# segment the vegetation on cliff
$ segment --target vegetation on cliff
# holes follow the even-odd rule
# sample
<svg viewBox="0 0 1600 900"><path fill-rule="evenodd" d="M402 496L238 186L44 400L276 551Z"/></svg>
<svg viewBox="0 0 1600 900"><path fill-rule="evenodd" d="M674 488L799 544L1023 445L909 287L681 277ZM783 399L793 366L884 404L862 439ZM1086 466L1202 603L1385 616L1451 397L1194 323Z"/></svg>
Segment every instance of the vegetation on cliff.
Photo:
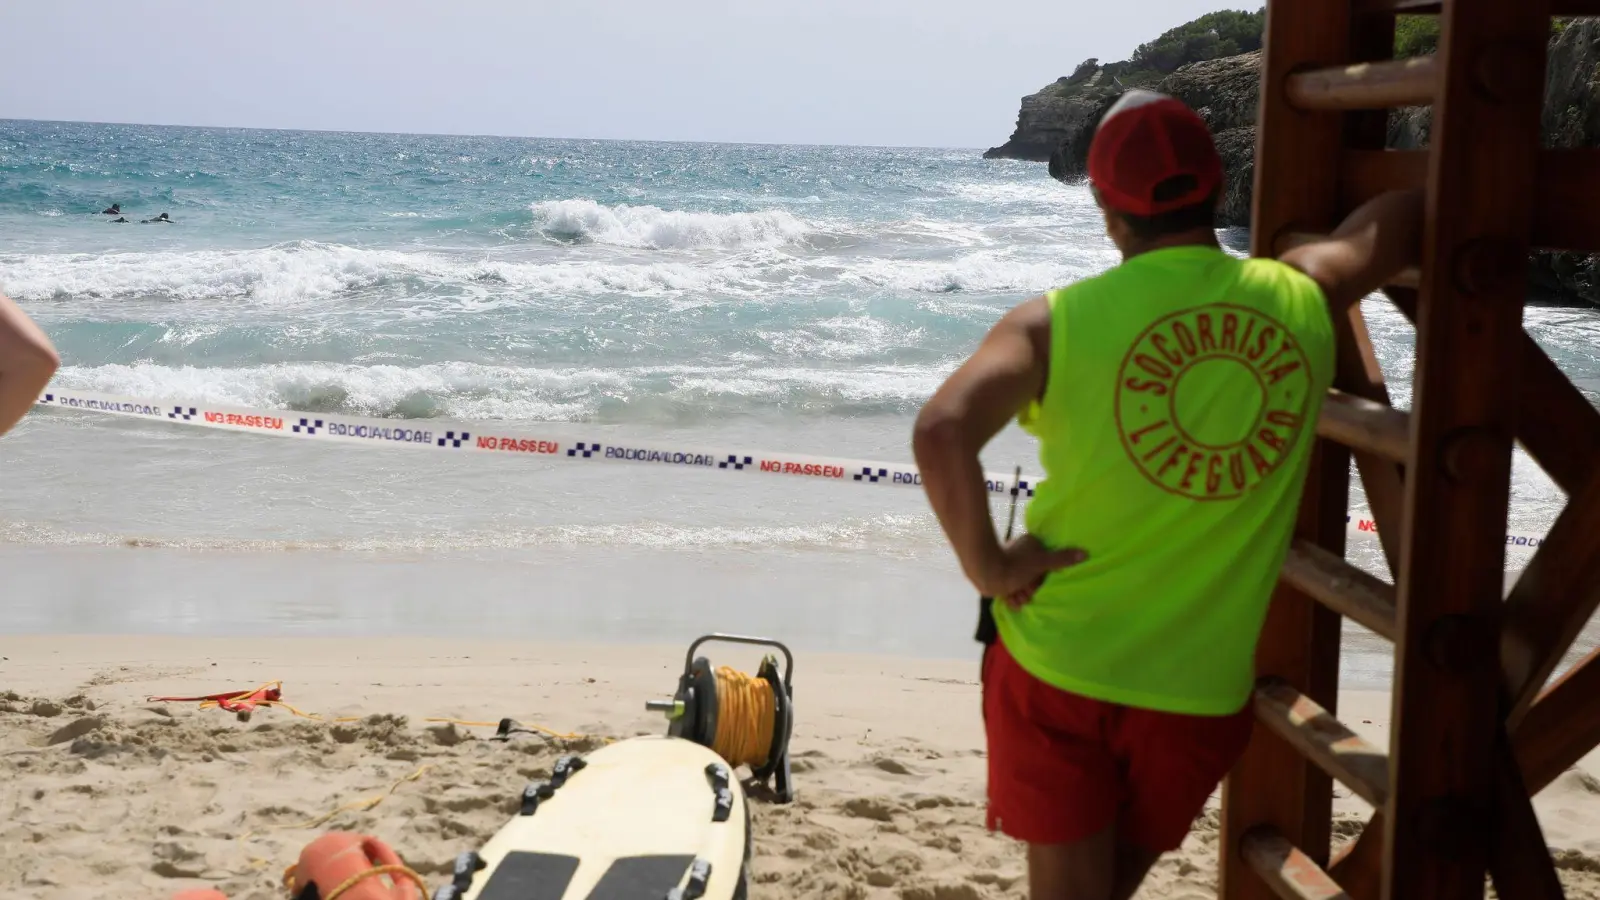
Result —
<svg viewBox="0 0 1600 900"><path fill-rule="evenodd" d="M1266 10L1254 11L1218 11L1171 29L1137 48L1128 60L1102 65L1097 57L1085 61L1067 76L1022 99L1016 130L1007 142L986 152L984 158L1012 158L1046 162L1063 143L1094 122L1115 97L1130 87L1156 88L1165 78L1186 66L1260 50Z"/></svg>
<svg viewBox="0 0 1600 900"><path fill-rule="evenodd" d="M1401 15L1396 18L1395 52L1396 58L1409 58L1433 53L1437 49L1440 31L1439 17L1434 15ZM1551 24L1551 38L1559 37L1573 21L1573 17L1553 17Z"/></svg>
<svg viewBox="0 0 1600 900"><path fill-rule="evenodd" d="M1261 48L1265 19L1265 8L1256 12L1224 11L1210 13L1166 32L1154 40L1139 46L1125 64L1133 77L1153 83L1187 64L1236 55Z"/></svg>
<svg viewBox="0 0 1600 900"><path fill-rule="evenodd" d="M1096 73L1101 75L1100 81L1116 80L1125 88L1155 86L1161 79L1185 65L1249 52L1261 48L1265 13L1263 9L1256 12L1226 11L1211 13L1167 31L1155 39L1137 47L1128 60L1101 65L1096 57L1080 64L1071 75L1046 88L1059 91L1088 83Z"/></svg>

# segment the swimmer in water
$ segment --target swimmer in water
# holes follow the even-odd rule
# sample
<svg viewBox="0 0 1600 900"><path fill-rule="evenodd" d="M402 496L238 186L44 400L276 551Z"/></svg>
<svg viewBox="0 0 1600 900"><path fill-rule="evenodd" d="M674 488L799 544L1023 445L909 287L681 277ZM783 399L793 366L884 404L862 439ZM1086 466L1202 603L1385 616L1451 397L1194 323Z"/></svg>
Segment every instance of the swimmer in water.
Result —
<svg viewBox="0 0 1600 900"><path fill-rule="evenodd" d="M121 215L120 204L114 203L109 208L102 210L102 214Z"/></svg>
<svg viewBox="0 0 1600 900"><path fill-rule="evenodd" d="M124 216L119 216L119 217L110 221L110 223L127 223L130 221Z"/></svg>
<svg viewBox="0 0 1600 900"><path fill-rule="evenodd" d="M141 220L141 224L162 223L174 223L170 219L167 213L163 213L153 219Z"/></svg>

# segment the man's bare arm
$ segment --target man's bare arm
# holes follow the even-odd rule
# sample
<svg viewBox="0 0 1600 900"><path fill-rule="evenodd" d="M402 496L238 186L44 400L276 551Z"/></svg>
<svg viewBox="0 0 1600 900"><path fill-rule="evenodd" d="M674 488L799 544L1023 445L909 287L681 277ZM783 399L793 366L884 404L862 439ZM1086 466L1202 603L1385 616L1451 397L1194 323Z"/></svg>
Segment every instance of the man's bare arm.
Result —
<svg viewBox="0 0 1600 900"><path fill-rule="evenodd" d="M1281 261L1298 269L1317 281L1332 308L1338 310L1348 307L1384 285L1404 268L1420 260L1424 217L1424 194L1422 190L1389 191L1368 201L1350 214L1328 238L1294 248L1280 255Z"/></svg>
<svg viewBox="0 0 1600 900"><path fill-rule="evenodd" d="M43 332L5 294L0 294L0 434L6 433L32 406L61 363L57 352Z"/></svg>
<svg viewBox="0 0 1600 900"><path fill-rule="evenodd" d="M1007 594L1014 587L1004 583L1006 562L992 523L979 452L1025 405L1042 394L1047 377L1051 311L1044 297L1035 297L1012 309L992 328L972 357L956 370L920 410L913 434L913 450L929 501L957 555L965 574L981 592L991 595Z"/></svg>

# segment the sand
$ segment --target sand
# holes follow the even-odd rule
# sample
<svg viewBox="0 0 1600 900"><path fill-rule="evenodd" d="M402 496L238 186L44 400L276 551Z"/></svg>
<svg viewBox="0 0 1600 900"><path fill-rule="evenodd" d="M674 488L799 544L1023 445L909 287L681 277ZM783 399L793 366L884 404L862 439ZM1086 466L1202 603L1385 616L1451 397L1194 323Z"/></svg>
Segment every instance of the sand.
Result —
<svg viewBox="0 0 1600 900"><path fill-rule="evenodd" d="M452 640L42 636L0 638L0 843L0 887L16 898L166 897L183 888L214 884L233 898L282 898L279 878L304 844L324 829L356 830L381 836L436 885L458 852L476 848L506 820L524 783L544 777L558 754L595 747L599 738L662 731L663 721L643 709L645 699L671 695L685 648ZM796 671L795 803L754 802L753 898L881 898L957 900L1026 896L1019 846L983 830L984 757L975 662L801 654ZM1560 857L1569 898L1600 895L1600 778L1574 769L1537 799L1542 822ZM1183 848L1159 862L1141 898L1198 898L1214 896L1217 835L1215 809L1203 816ZM287 701L323 717L360 717L348 724L300 719L281 709L260 709L248 719L193 704L146 702L151 695L212 693L282 679ZM1371 739L1385 740L1386 696L1368 693L1341 698L1342 716ZM584 735L570 740L526 734L491 742L492 728L428 724L429 716L489 723L505 717ZM713 661L754 671L754 651L717 644L706 649ZM1338 830L1348 837L1365 809L1341 789Z"/></svg>

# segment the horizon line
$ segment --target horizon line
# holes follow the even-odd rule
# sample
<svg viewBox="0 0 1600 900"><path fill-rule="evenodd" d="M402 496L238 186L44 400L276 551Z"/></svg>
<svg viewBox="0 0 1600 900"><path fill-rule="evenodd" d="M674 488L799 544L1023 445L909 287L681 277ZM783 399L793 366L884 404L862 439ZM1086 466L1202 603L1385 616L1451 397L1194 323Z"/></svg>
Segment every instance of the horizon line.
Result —
<svg viewBox="0 0 1600 900"><path fill-rule="evenodd" d="M582 142L608 142L654 144L688 144L722 146L748 146L958 151L974 151L981 154L989 148L977 147L899 144L792 142L773 141L598 137L574 137L441 131L405 131L315 128L266 127L238 125L202 125L144 122L128 122L0 116L0 122L15 122L103 126L173 128L215 131L265 131L269 132L407 137L457 137Z"/></svg>

